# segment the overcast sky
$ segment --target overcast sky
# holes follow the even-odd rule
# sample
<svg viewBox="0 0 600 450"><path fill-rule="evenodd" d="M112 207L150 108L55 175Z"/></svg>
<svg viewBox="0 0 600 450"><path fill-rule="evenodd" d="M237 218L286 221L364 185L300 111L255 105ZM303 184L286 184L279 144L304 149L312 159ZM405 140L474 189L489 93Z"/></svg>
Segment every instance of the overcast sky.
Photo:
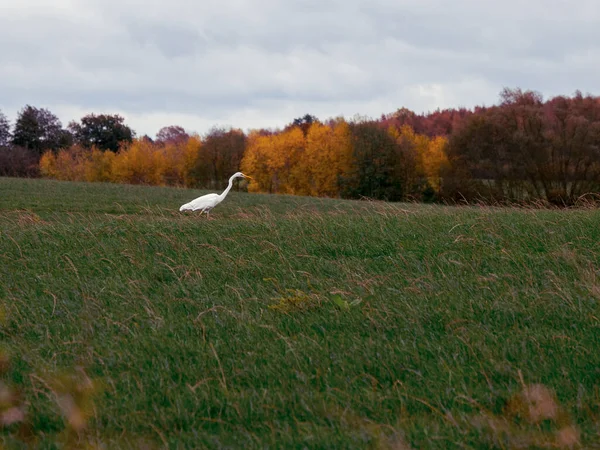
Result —
<svg viewBox="0 0 600 450"><path fill-rule="evenodd" d="M308 112L322 119L359 114L376 117L404 106L421 113L439 108L494 104L503 86L537 90L547 97L576 91L600 95L600 2L596 0L373 0L188 0L0 0L0 109L13 121L24 104L48 108L62 119L63 125L88 113L120 113L138 134L154 136L163 125L178 125L201 134L216 125L247 129L279 127Z"/></svg>

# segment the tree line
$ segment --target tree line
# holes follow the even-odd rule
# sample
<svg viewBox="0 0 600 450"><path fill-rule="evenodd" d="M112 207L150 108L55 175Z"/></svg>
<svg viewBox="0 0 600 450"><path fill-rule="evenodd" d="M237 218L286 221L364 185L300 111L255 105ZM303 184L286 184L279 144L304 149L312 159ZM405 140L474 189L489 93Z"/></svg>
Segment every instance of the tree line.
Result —
<svg viewBox="0 0 600 450"><path fill-rule="evenodd" d="M64 127L49 110L27 106L21 110L13 127L0 111L0 175L19 176L44 176L58 179L168 185L220 189L233 172L241 170L253 176L248 191L348 198L369 198L396 201L412 200L423 201L521 203L536 202L570 205L586 194L600 194L600 98L578 92L571 96L560 96L545 100L538 92L504 88L497 106L438 110L425 114L417 114L405 108L376 119L359 117L349 120L334 118L322 121L309 114L295 119L283 129L242 131L230 128L214 128L204 135L189 134L180 126L163 127L153 139L148 136L138 137L119 115L89 115Z"/></svg>

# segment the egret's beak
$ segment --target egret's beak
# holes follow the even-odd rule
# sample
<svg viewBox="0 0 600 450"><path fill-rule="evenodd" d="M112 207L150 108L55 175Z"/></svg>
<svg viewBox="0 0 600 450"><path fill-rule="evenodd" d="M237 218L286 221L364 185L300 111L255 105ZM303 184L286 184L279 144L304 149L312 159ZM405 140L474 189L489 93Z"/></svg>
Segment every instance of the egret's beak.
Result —
<svg viewBox="0 0 600 450"><path fill-rule="evenodd" d="M253 180L253 178L249 176L245 175L243 176L248 179Z"/></svg>

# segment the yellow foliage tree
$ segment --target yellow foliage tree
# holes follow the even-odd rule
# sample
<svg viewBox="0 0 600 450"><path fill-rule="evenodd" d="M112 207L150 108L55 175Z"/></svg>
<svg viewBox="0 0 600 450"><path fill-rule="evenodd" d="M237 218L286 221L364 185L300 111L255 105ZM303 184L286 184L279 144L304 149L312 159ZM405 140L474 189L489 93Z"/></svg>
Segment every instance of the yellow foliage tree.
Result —
<svg viewBox="0 0 600 450"><path fill-rule="evenodd" d="M195 165L200 153L202 144L200 137L195 135L188 138L183 149L183 154L180 163L180 169L181 177L184 186L189 187L195 186L197 182L193 173Z"/></svg>
<svg viewBox="0 0 600 450"><path fill-rule="evenodd" d="M300 127L294 127L289 130L278 135L275 144L271 158L272 163L277 167L276 173L278 182L280 186L280 192L298 195L309 195L307 178L308 174L303 170L300 162L304 157L306 141L304 133Z"/></svg>
<svg viewBox="0 0 600 450"><path fill-rule="evenodd" d="M82 181L86 181L86 168L89 159L88 152L84 149L78 146L74 146L67 149L62 149L55 154L51 152L46 152L42 157L40 161L40 170L43 176L60 180Z"/></svg>
<svg viewBox="0 0 600 450"><path fill-rule="evenodd" d="M264 135L257 131L253 131L248 135L247 147L243 158L241 162L241 169L244 173L249 174L253 178L248 187L249 192L263 192L274 193L274 188L273 177L270 172L270 168L268 160L269 149L271 141L271 135Z"/></svg>
<svg viewBox="0 0 600 450"><path fill-rule="evenodd" d="M40 160L40 170L43 176L64 180L119 182L136 184L197 186L218 183L236 167L243 150L241 170L255 178L248 187L249 191L337 197L359 167L355 159L356 143L353 128L341 118L326 125L315 121L303 128L293 125L277 133L254 131L246 138L240 130L213 130L203 142L197 135L167 142L154 143L148 139L136 139L117 153L95 149L89 150L76 146L53 153L45 153ZM443 167L448 161L445 151L447 141L444 137L429 138L415 133L409 125L398 128L391 126L386 130L396 144L387 154L386 166L381 168L391 180L397 180L402 186L401 197L422 196L426 189L439 192ZM372 158L379 157L380 148L374 150Z"/></svg>
<svg viewBox="0 0 600 450"><path fill-rule="evenodd" d="M164 184L164 175L166 167L165 155L160 150L157 146L153 145L150 141L143 139L135 139L132 143L120 150L115 157L112 165L113 169L112 177L113 181L135 184L141 184L160 185Z"/></svg>
<svg viewBox="0 0 600 450"><path fill-rule="evenodd" d="M56 170L56 157L52 151L46 151L42 156L39 163L40 172L43 177L51 178L55 178Z"/></svg>
<svg viewBox="0 0 600 450"><path fill-rule="evenodd" d="M337 197L339 193L339 179L350 171L353 157L351 134L349 126L345 121L340 120L330 126L316 122L312 124L308 130L306 140L306 149L304 157L301 163L302 170L305 175L306 188L310 195L319 196Z"/></svg>
<svg viewBox="0 0 600 450"><path fill-rule="evenodd" d="M251 133L248 139L248 145L241 163L242 170L251 175L255 180L249 184L249 191L274 192L301 195L308 194L306 176L302 171L299 163L304 154L305 140L302 130L298 127L293 127L286 131L271 135L262 135L258 133Z"/></svg>
<svg viewBox="0 0 600 450"><path fill-rule="evenodd" d="M85 179L89 182L107 182L112 180L113 164L115 157L115 153L109 150L108 151L104 151L94 148L91 151L90 156L87 160L85 166Z"/></svg>
<svg viewBox="0 0 600 450"><path fill-rule="evenodd" d="M445 151L447 140L445 137L436 137L430 138L425 135L416 134L410 125L404 125L399 129L393 126L388 129L389 133L396 139L401 156L398 169L400 171L399 176L404 177L407 181L409 186L419 186L419 179L425 179L435 192L439 192L441 181L441 170L448 161Z"/></svg>
<svg viewBox="0 0 600 450"><path fill-rule="evenodd" d="M184 171L182 162L183 160L183 154L184 146L177 142L172 142L160 147L154 145L152 146L154 153L157 153L161 155L160 161L163 166L161 169L161 183L168 185L176 185L180 184L183 177L183 173Z"/></svg>
<svg viewBox="0 0 600 450"><path fill-rule="evenodd" d="M338 120L328 126L317 122L311 124L306 133L296 125L276 134L252 133L248 136L248 143L242 163L242 170L254 178L249 187L250 192L272 192L300 195L309 195L339 197L339 179L350 171L353 161L352 139L349 125L343 120Z"/></svg>
<svg viewBox="0 0 600 450"><path fill-rule="evenodd" d="M157 145L146 139L137 139L117 153L108 150L104 151L94 148L90 150L76 146L61 150L57 153L48 152L43 155L40 161L40 171L43 176L63 180L98 182L120 182L124 183L162 185L163 184L193 186L195 181L192 173L198 158L201 143L198 136L191 136L187 140L165 145Z"/></svg>
<svg viewBox="0 0 600 450"><path fill-rule="evenodd" d="M447 138L439 136L429 140L427 148L423 154L423 165L426 176L429 183L434 189L438 193L441 187L441 172L449 163L447 155L445 150L448 142Z"/></svg>

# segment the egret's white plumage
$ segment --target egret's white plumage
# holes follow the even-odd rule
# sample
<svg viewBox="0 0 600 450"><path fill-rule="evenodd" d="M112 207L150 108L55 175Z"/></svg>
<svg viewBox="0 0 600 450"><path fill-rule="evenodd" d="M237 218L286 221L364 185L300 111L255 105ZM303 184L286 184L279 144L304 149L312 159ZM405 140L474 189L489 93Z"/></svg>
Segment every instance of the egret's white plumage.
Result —
<svg viewBox="0 0 600 450"><path fill-rule="evenodd" d="M181 206L179 211L189 210L193 211L200 210L201 213L206 212L208 218L210 210L223 201L233 185L233 179L241 177L250 179L252 178L240 172L237 172L230 177L228 186L221 194L211 193L197 198Z"/></svg>

